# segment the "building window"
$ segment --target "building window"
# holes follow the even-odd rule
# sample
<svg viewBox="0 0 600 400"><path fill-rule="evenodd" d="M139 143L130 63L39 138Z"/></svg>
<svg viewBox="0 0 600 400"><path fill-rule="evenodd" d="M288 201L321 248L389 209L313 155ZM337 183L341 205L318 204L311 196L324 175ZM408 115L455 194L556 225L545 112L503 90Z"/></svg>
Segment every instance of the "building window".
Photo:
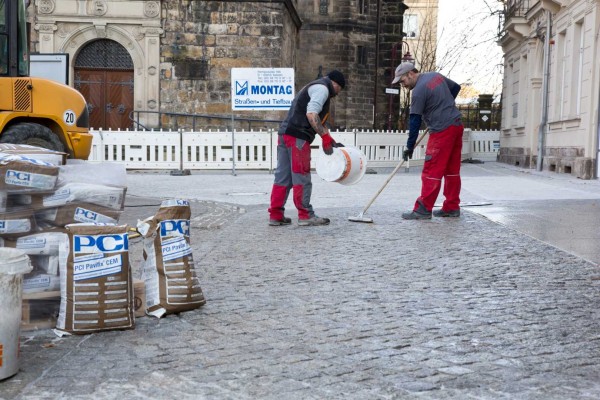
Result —
<svg viewBox="0 0 600 400"><path fill-rule="evenodd" d="M512 110L512 119L511 124L514 128L519 126L518 116L519 118L519 98L520 76L520 59L515 59L511 65L511 74L512 78L510 92L511 90Z"/></svg>
<svg viewBox="0 0 600 400"><path fill-rule="evenodd" d="M518 101L520 105L521 111L516 117L517 119L517 126L521 127L525 126L525 116L527 113L527 103L529 90L527 77L528 75L528 61L527 56L523 56L520 60L519 67L519 76L518 97Z"/></svg>
<svg viewBox="0 0 600 400"><path fill-rule="evenodd" d="M504 121L503 126L504 124L505 130L514 126L513 119L517 117L518 113L517 108L514 104L519 104L513 100L515 100L513 93L513 85L515 70L513 61L509 60L505 67L504 93L503 100L503 109L507 110L502 114ZM509 112L510 109L513 112Z"/></svg>
<svg viewBox="0 0 600 400"><path fill-rule="evenodd" d="M579 116L581 112L581 104L583 72L584 39L583 19L574 25L573 47L572 47L575 53L572 58L573 67L571 92L571 109L573 116Z"/></svg>
<svg viewBox="0 0 600 400"><path fill-rule="evenodd" d="M319 0L319 14L322 15L327 15L328 13L329 0Z"/></svg>
<svg viewBox="0 0 600 400"><path fill-rule="evenodd" d="M403 17L403 30L407 38L414 38L418 37L418 16L415 14L405 14Z"/></svg>
<svg viewBox="0 0 600 400"><path fill-rule="evenodd" d="M565 103L566 67L568 61L567 56L566 35L566 31L558 33L557 48L557 71L556 75L557 79L556 104L557 105L556 116L556 120L562 120L565 114Z"/></svg>
<svg viewBox="0 0 600 400"><path fill-rule="evenodd" d="M361 14L367 14L368 12L368 0L358 0L357 5L358 3L358 13Z"/></svg>
<svg viewBox="0 0 600 400"><path fill-rule="evenodd" d="M356 56L357 64L362 66L366 66L367 62L366 49L364 46L357 46L357 51Z"/></svg>

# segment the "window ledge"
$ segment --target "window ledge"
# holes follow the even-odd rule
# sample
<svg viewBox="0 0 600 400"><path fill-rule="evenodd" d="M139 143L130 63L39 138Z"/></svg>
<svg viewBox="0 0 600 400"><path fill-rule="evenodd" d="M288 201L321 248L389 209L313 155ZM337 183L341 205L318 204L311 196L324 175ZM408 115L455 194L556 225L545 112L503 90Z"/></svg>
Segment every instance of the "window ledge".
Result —
<svg viewBox="0 0 600 400"><path fill-rule="evenodd" d="M572 116L574 117L567 117L561 120L551 121L548 124L550 130L566 129L571 128L577 128L580 126L581 122L581 117L577 116Z"/></svg>

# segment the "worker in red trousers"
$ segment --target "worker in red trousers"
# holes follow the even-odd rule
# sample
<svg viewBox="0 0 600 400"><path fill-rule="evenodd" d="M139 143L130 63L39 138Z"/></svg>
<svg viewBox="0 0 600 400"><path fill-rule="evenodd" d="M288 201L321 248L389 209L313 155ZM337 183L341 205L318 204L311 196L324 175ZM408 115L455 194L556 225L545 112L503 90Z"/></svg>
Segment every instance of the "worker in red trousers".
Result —
<svg viewBox="0 0 600 400"><path fill-rule="evenodd" d="M412 157L419 130L424 119L430 134L427 144L424 164L421 176L422 182L421 194L416 200L413 210L402 214L402 219L431 219L432 214L437 217L460 217L460 200L461 180L460 175L463 126L460 113L455 104L455 99L460 91L460 85L437 72L420 73L411 62L403 62L396 69L393 84L400 82L402 86L411 90L411 96L409 130L409 137L403 155L405 161ZM431 213L441 188L443 178L444 182L443 192L445 199L441 209Z"/></svg>
<svg viewBox="0 0 600 400"><path fill-rule="evenodd" d="M337 143L331 136L328 129L323 125L326 116L329 112L330 100L338 94L345 86L345 76L339 71L333 70L324 77L311 82L301 89L293 101L286 118L281 124L278 132L277 163L271 195L271 202L269 210L269 225L274 226L290 225L292 220L284 215L285 206L290 191L293 190L293 202L298 211L298 226L313 226L330 224L330 219L316 216L310 203L312 189L310 165L311 157L311 151L310 146L317 134L321 136L323 151L330 156L333 152L333 147L343 147L342 143Z"/></svg>

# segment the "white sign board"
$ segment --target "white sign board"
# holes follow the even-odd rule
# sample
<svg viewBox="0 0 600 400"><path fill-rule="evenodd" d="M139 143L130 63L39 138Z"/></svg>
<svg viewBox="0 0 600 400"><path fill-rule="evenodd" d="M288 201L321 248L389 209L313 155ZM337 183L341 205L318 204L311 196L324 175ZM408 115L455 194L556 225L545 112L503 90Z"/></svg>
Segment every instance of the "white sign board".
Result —
<svg viewBox="0 0 600 400"><path fill-rule="evenodd" d="M69 59L68 54L30 54L30 76L49 79L64 84L68 84L68 77Z"/></svg>
<svg viewBox="0 0 600 400"><path fill-rule="evenodd" d="M386 94L399 94L399 89L395 88L386 88L385 90Z"/></svg>
<svg viewBox="0 0 600 400"><path fill-rule="evenodd" d="M292 103L294 96L294 68L231 68L231 88L232 110L288 110Z"/></svg>

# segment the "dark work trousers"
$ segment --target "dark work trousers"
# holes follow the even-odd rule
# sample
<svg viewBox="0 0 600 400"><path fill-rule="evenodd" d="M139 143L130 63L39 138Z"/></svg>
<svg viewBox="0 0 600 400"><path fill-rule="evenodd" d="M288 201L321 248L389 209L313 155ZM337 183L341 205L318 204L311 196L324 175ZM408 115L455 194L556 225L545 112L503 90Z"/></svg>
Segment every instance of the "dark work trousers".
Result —
<svg viewBox="0 0 600 400"><path fill-rule="evenodd" d="M446 211L458 210L460 207L460 200L461 180L460 175L461 159L462 139L464 127L461 123L460 125L453 125L443 131L430 134L426 148L425 160L421 176L422 182L421 194L415 203L414 210L419 209L419 203L423 205L428 211L432 211L436 200L440 191L442 178L444 179L444 187L443 194L445 198L442 209Z"/></svg>
<svg viewBox="0 0 600 400"><path fill-rule="evenodd" d="M281 220L284 216L285 207L290 190L293 190L293 198L294 204L298 211L298 219L308 219L314 217L314 212L310 202L312 187L310 168L311 151L309 142L298 138L283 134L278 136L278 144L277 151L278 163L275 173L271 196L271 204L269 209L270 219L277 220Z"/></svg>

